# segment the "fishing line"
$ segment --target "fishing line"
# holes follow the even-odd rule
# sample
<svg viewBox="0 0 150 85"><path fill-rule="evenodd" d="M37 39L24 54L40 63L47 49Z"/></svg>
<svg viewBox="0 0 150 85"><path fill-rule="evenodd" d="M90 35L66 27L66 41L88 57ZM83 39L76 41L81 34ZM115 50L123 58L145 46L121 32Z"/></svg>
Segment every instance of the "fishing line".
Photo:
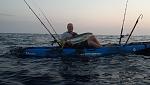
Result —
<svg viewBox="0 0 150 85"><path fill-rule="evenodd" d="M45 13L35 1L33 0L34 4L38 7L40 12L41 12L45 19L48 23L49 25L57 36L59 36L58 33L57 33L49 19L47 18Z"/></svg>
<svg viewBox="0 0 150 85"><path fill-rule="evenodd" d="M129 37L128 37L126 42L125 45L127 44L132 34L138 23L140 18L141 18L142 20L143 16L144 15L140 14L136 21L134 26L130 33Z"/></svg>
<svg viewBox="0 0 150 85"><path fill-rule="evenodd" d="M123 36L122 34L123 32L124 26L126 15L128 4L128 0L126 1L126 5L124 15L123 21L122 25L121 30L119 41L119 45L121 45L121 41Z"/></svg>
<svg viewBox="0 0 150 85"><path fill-rule="evenodd" d="M29 8L36 17L40 22L44 28L48 31L51 36L53 37L54 41L56 41L59 46L61 47L61 45L51 32L50 32L46 26L43 22L35 12L27 2L28 1L24 0L25 3Z"/></svg>

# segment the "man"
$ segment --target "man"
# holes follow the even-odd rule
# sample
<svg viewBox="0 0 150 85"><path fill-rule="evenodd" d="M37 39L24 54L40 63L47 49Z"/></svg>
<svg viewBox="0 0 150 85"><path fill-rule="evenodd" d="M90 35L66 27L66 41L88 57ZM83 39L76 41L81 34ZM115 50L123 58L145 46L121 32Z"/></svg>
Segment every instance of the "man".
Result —
<svg viewBox="0 0 150 85"><path fill-rule="evenodd" d="M67 26L67 32L64 32L61 37L63 41L64 39L65 41L74 37L78 35L77 33L73 32L73 24L71 23L70 22Z"/></svg>
<svg viewBox="0 0 150 85"><path fill-rule="evenodd" d="M97 48L101 46L99 42L95 37L93 34L92 36L91 36L85 41L78 44L74 44L73 46L73 44L69 42L65 42L64 47L77 47L78 49L78 47L82 48L86 47L89 48L87 47ZM73 24L72 23L68 23L67 28L67 32L64 32L62 35L61 39L64 41L66 41L75 37L78 35L77 33L73 32Z"/></svg>

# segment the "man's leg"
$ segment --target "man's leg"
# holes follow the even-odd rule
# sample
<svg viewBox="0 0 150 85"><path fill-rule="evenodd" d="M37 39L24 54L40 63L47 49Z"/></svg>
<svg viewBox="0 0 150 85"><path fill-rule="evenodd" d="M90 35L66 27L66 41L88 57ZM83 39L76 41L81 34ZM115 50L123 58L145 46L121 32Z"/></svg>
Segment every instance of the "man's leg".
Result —
<svg viewBox="0 0 150 85"><path fill-rule="evenodd" d="M97 48L101 46L99 42L94 35L92 36L88 39L88 45L93 47Z"/></svg>

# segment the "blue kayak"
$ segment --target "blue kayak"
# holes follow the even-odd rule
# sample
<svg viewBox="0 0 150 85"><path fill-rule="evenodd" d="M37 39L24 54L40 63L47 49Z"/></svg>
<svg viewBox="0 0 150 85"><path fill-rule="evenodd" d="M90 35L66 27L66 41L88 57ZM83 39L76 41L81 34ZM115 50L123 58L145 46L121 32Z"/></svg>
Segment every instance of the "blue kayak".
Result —
<svg viewBox="0 0 150 85"><path fill-rule="evenodd" d="M19 54L20 57L27 58L35 57L40 58L51 57L49 58L65 57L88 57L92 58L97 57L101 57L115 55L133 54L138 54L145 55L150 54L150 42L139 42L137 43L132 43L125 45L119 45L115 44L107 45L103 45L102 47L98 48L68 48L52 47L28 47L20 49L19 50L20 53Z"/></svg>

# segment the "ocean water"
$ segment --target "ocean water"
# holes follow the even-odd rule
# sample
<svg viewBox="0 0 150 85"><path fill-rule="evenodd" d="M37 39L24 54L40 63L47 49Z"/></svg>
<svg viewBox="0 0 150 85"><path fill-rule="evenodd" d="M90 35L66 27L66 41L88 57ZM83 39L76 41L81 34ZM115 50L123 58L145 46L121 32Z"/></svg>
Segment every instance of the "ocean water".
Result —
<svg viewBox="0 0 150 85"><path fill-rule="evenodd" d="M19 58L15 56L10 54L9 51L15 47L19 46L23 47L36 46L51 46L50 42L52 41L51 37L49 35L45 34L23 34L5 33L1 33L0 36L0 85L150 85L150 56L138 55L120 55L108 57L103 57L91 59L74 59L52 58L41 58L36 59L36 58L29 59L23 58ZM101 43L101 44L112 43L118 43L119 38L118 36L104 35L97 35L96 37L98 38ZM130 42L145 41L150 41L150 36L132 36ZM125 38L122 40L124 41L127 39Z"/></svg>

